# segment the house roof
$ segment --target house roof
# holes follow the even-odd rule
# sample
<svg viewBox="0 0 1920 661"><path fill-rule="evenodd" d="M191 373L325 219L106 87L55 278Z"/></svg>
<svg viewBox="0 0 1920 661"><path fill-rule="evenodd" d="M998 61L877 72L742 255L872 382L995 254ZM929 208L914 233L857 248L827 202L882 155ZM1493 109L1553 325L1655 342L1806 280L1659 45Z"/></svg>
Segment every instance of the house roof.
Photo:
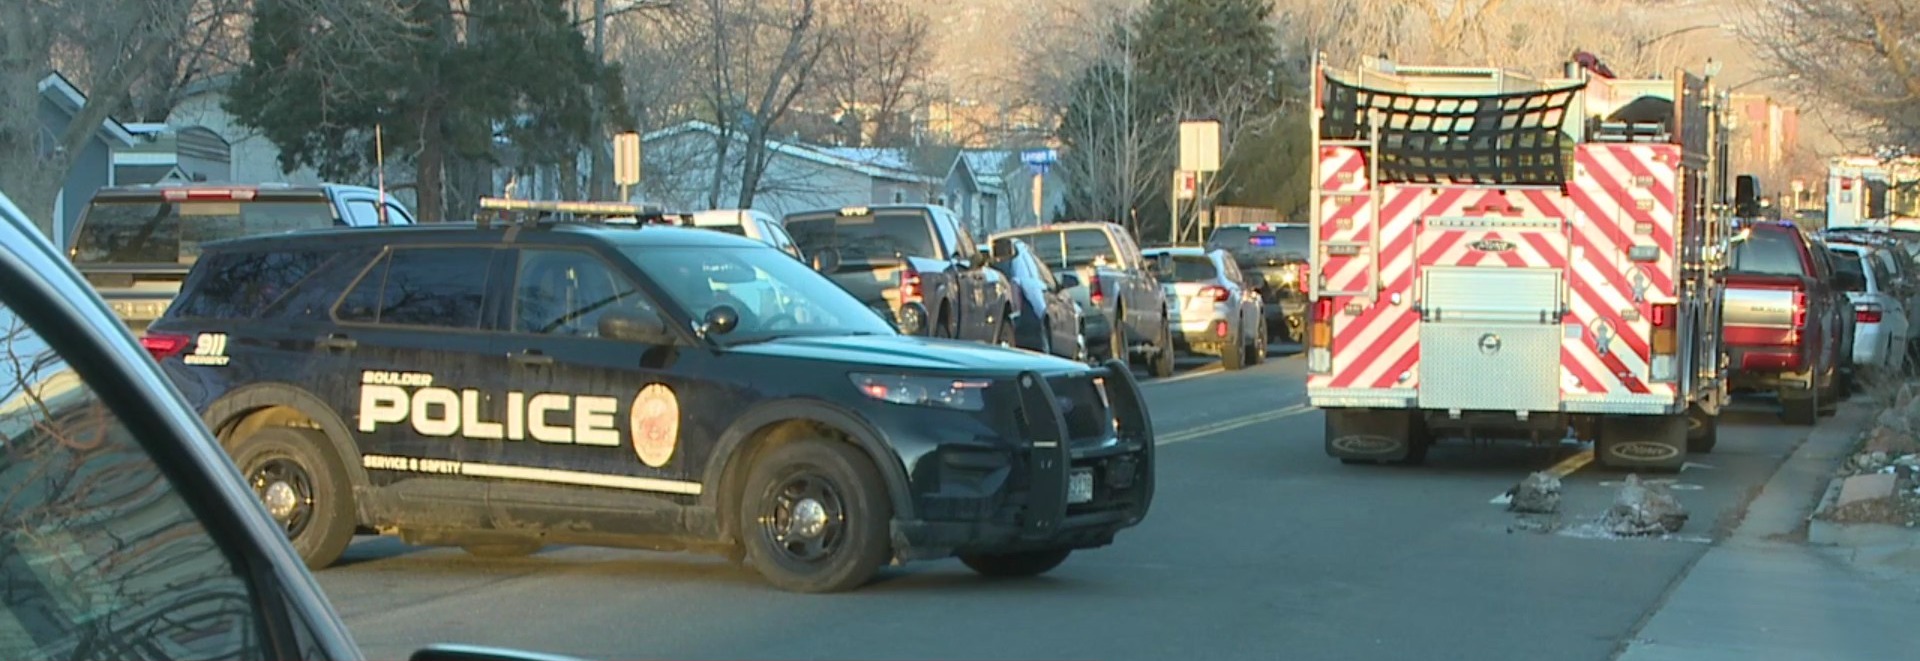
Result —
<svg viewBox="0 0 1920 661"><path fill-rule="evenodd" d="M86 103L86 96L65 77L56 72L48 75L39 82L38 88L41 93L61 106L71 115L77 115ZM103 122L101 133L108 136L126 146L132 146L135 142L135 136L124 126L110 117Z"/></svg>
<svg viewBox="0 0 1920 661"><path fill-rule="evenodd" d="M824 146L815 148L826 154L847 160L881 168L899 171L912 172L917 170L905 150L896 148L858 147L842 147Z"/></svg>
<svg viewBox="0 0 1920 661"><path fill-rule="evenodd" d="M116 164L114 170L115 184L121 186L159 183L170 179L185 182L193 179L175 165L128 165Z"/></svg>
<svg viewBox="0 0 1920 661"><path fill-rule="evenodd" d="M903 168L901 162L864 162L834 153L828 148L769 139L765 141L766 148L780 154L832 167L854 171L874 178L915 183L932 184L938 183L939 179L913 171L910 166ZM721 135L721 129L703 121L694 120L643 134L644 143L691 133L700 133L716 136ZM739 133L733 133L733 139L745 140Z"/></svg>

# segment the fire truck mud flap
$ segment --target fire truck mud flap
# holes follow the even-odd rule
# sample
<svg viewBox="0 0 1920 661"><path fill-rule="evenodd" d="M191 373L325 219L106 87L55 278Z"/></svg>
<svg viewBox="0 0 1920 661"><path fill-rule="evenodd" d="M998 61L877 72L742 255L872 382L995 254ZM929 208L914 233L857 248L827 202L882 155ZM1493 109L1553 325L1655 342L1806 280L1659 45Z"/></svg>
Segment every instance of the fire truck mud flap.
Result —
<svg viewBox="0 0 1920 661"><path fill-rule="evenodd" d="M1689 424L1688 415L1683 413L1662 415L1608 415L1601 417L1594 451L1596 461L1603 467L1612 469L1675 472L1680 470L1687 458Z"/></svg>
<svg viewBox="0 0 1920 661"><path fill-rule="evenodd" d="M1332 457L1350 461L1373 461L1396 462L1416 458L1424 448L1418 445L1425 442L1420 432L1423 427L1418 411L1383 409L1327 409L1325 413L1325 441L1327 454Z"/></svg>

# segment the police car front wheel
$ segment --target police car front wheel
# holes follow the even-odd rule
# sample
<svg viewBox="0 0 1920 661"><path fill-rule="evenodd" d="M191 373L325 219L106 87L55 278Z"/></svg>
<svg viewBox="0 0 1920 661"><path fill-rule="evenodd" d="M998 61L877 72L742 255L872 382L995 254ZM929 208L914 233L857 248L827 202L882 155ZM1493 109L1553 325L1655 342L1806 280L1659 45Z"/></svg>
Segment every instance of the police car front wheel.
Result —
<svg viewBox="0 0 1920 661"><path fill-rule="evenodd" d="M892 513L883 481L866 454L846 442L826 439L803 439L782 444L763 455L751 469L744 489L738 522L748 563L777 588L799 592L818 593L851 590L865 584L889 558L887 525Z"/></svg>
<svg viewBox="0 0 1920 661"><path fill-rule="evenodd" d="M321 432L287 427L266 427L238 440L232 450L233 459L274 520L281 525L295 549L310 569L322 569L336 561L351 541L355 528L350 486L342 463L329 449L327 440Z"/></svg>

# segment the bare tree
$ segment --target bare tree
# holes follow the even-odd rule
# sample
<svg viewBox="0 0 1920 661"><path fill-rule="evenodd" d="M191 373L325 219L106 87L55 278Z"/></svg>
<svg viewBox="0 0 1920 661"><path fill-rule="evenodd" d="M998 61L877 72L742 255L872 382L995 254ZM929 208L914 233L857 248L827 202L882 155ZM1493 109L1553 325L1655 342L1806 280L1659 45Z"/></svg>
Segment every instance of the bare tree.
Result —
<svg viewBox="0 0 1920 661"><path fill-rule="evenodd" d="M1059 4L1027 26L1021 42L1036 45L1022 53L1022 69L1028 73L1023 95L1025 102L1049 109L1062 136L1080 136L1057 166L1073 191L1068 200L1069 213L1119 222L1136 231L1133 211L1150 200L1162 173L1148 165L1172 144L1173 130L1144 121L1152 109L1137 108L1139 76L1134 66L1133 35L1126 27L1136 3L1125 0L1110 0L1077 7Z"/></svg>
<svg viewBox="0 0 1920 661"><path fill-rule="evenodd" d="M1841 131L1846 138L1880 144L1912 144L1920 135L1920 45L1912 36L1920 32L1920 11L1909 2L1870 0L1744 0L1739 20L1741 34L1762 56L1763 71L1774 77L1796 79L1795 91L1802 99L1828 104L1853 116L1858 123Z"/></svg>
<svg viewBox="0 0 1920 661"><path fill-rule="evenodd" d="M55 201L73 163L115 110L123 105L136 85L155 73L151 63L189 31L194 0L52 0L41 2L0 2L0 164L0 187L52 237ZM41 81L61 68L90 97L64 130L56 134L40 123Z"/></svg>
<svg viewBox="0 0 1920 661"><path fill-rule="evenodd" d="M1361 0L1331 4L1314 0L1278 0L1275 16L1289 43L1304 47L1286 54L1302 71L1314 52L1323 52L1338 63L1351 63L1382 55L1403 63L1493 66L1544 76L1558 75L1560 66L1577 49L1596 54L1623 76L1667 75L1674 66L1699 60L1686 41L1659 34L1653 15L1631 0Z"/></svg>
<svg viewBox="0 0 1920 661"><path fill-rule="evenodd" d="M894 0L829 0L828 8L834 20L819 68L816 90L822 101L834 108L851 127L846 136L848 144L861 145L869 143L891 145L900 142L911 122L911 113L924 107L926 75L932 59L928 42L929 26L924 14Z"/></svg>
<svg viewBox="0 0 1920 661"><path fill-rule="evenodd" d="M719 130L715 137L714 160L708 195L708 205L718 207L725 184L735 170L728 165L736 147L740 149L737 206L751 208L760 180L773 156L765 143L807 87L825 50L827 29L820 0L793 0L784 6L747 0L703 0L699 8L691 12L687 46L700 48L704 57L698 62L697 75L704 79L704 109Z"/></svg>

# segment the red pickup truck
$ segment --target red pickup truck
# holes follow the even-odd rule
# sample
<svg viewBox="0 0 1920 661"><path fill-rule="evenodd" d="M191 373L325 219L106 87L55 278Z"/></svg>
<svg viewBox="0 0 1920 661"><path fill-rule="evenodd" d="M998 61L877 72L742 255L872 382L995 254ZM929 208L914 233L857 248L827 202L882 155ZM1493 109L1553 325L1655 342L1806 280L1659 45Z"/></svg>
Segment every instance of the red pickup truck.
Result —
<svg viewBox="0 0 1920 661"><path fill-rule="evenodd" d="M1769 390L1777 392L1787 423L1813 425L1819 416L1833 413L1846 389L1842 367L1849 362L1844 352L1852 309L1843 292L1833 286L1833 266L1823 245L1789 221L1743 221L1732 248L1723 307L1725 342L1732 370L1731 384L1734 389Z"/></svg>

